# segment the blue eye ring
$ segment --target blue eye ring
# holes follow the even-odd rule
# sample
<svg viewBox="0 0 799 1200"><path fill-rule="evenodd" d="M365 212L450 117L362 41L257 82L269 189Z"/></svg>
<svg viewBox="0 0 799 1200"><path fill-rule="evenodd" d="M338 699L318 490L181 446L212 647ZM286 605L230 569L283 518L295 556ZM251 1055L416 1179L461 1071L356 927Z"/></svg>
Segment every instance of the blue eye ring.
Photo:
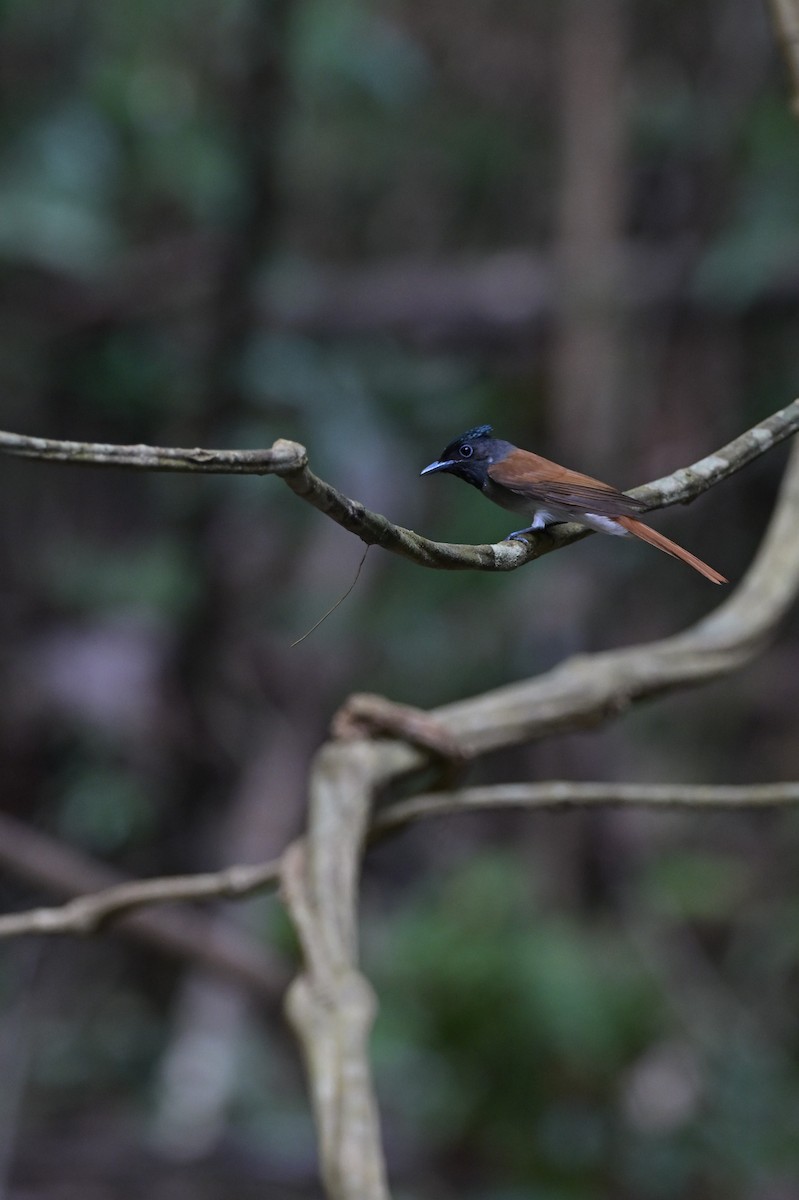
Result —
<svg viewBox="0 0 799 1200"><path fill-rule="evenodd" d="M462 458L470 458L473 454L473 447L467 443L462 445L459 449L459 453Z"/></svg>

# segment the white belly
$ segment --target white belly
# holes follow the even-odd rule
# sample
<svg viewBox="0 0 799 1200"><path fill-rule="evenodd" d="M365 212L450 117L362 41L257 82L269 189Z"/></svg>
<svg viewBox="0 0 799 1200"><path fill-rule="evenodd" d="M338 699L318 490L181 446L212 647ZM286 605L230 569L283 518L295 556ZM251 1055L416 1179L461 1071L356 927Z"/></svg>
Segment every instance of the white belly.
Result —
<svg viewBox="0 0 799 1200"><path fill-rule="evenodd" d="M531 523L527 528L531 530L541 529L548 525L567 522L575 522L600 532L617 536L627 536L627 531L612 517L589 513L576 513L572 510L549 503L545 506L539 504L508 489L496 487L488 477L483 483L481 489L487 497L507 510L526 515Z"/></svg>
<svg viewBox="0 0 799 1200"><path fill-rule="evenodd" d="M621 526L615 519L609 517L594 514L586 513L578 522L598 531L617 536L629 536L628 531Z"/></svg>
<svg viewBox="0 0 799 1200"><path fill-rule="evenodd" d="M550 506L546 509L542 508L537 509L531 528L539 529L551 524L567 522L574 522L588 527L600 532L617 536L628 536L628 532L613 518L592 513L576 514L571 511Z"/></svg>

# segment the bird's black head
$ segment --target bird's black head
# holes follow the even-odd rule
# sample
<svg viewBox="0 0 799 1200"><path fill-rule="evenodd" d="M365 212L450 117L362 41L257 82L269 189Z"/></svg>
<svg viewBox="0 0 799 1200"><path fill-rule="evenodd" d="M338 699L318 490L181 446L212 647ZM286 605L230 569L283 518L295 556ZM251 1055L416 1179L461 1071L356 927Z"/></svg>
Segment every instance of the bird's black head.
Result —
<svg viewBox="0 0 799 1200"><path fill-rule="evenodd" d="M456 475L480 489L485 481L487 466L497 458L502 456L500 449L504 450L506 444L492 437L492 427L488 425L480 425L469 430L449 443L438 460L434 461L422 470L421 475L439 472L448 472Z"/></svg>

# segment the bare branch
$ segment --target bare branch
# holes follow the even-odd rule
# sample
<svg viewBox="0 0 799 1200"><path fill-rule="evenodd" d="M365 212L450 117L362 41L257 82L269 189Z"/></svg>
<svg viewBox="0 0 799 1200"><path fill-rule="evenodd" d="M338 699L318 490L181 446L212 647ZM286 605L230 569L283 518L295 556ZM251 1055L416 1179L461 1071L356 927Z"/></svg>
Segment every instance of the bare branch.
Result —
<svg viewBox="0 0 799 1200"><path fill-rule="evenodd" d="M643 501L647 510L661 509L680 503L689 503L705 491L735 474L748 464L799 430L799 399L751 428L715 452L684 468L679 468L669 475L630 490L630 494Z"/></svg>
<svg viewBox="0 0 799 1200"><path fill-rule="evenodd" d="M425 818L490 809L559 809L598 806L701 809L727 809L775 807L799 803L799 782L749 785L690 785L549 781L538 783L522 783L460 789L419 795L393 804L377 812L370 827L370 844Z"/></svg>
<svg viewBox="0 0 799 1200"><path fill-rule="evenodd" d="M799 116L799 3L795 0L771 0L773 18L778 35L781 41L792 79L794 94L791 104L794 115Z"/></svg>
<svg viewBox="0 0 799 1200"><path fill-rule="evenodd" d="M455 745L460 757L469 759L506 746L522 744L556 732L596 725L620 714L632 703L661 693L698 684L733 672L761 651L799 590L799 541L795 533L799 518L799 448L793 449L774 514L756 558L742 582L713 613L685 632L653 643L568 660L545 674L421 714L435 723L439 751L446 740ZM382 753L375 788L429 765L429 753L396 737L379 741Z"/></svg>
<svg viewBox="0 0 799 1200"><path fill-rule="evenodd" d="M301 445L279 438L270 449L255 451L167 448L138 445L126 446L63 441L0 432L0 452L38 460L101 466L115 466L147 470L239 474L277 474L283 478L292 491L367 544L374 544L424 566L439 569L501 571L511 570L589 534L585 527L565 523L529 536L528 541L505 541L490 545L449 544L432 541L365 508L313 474L307 464L307 453ZM799 429L799 399L705 458L672 474L632 490L630 494L643 501L648 511L691 501L711 487L730 476Z"/></svg>
<svg viewBox="0 0 799 1200"><path fill-rule="evenodd" d="M762 648L799 588L799 540L794 536L799 517L799 450L794 449L773 519L754 564L735 592L708 617L688 631L653 644L572 659L540 677L491 692L411 718L410 709L400 706L401 724L395 720L396 707L379 698L357 697L356 714L363 730L389 731L393 736L370 744L376 753L371 789L426 765L431 751L452 758L473 758L488 751L576 727L599 724L644 697L709 680L739 668ZM278 868L274 863L258 867L242 867L185 880L152 880L118 886L98 895L81 897L63 909L39 910L37 915L18 914L0 918L0 937L34 931L84 932L132 908L178 899L247 894L273 882ZM676 799L674 803L735 804L739 790L691 791L696 801ZM789 792L749 788L739 803L788 803ZM0 855L13 870L19 853L14 822L0 838ZM328 856L336 842L336 821L332 821L321 840L318 860L334 870ZM403 819L397 806L381 813L373 826L378 832ZM628 785L643 802L666 804L665 794ZM370 743L358 737L333 748L357 755ZM613 803L612 789L590 798L578 790L579 803ZM348 709L342 732L350 739L355 732ZM486 791L451 792L452 797L488 795ZM431 804L457 807L459 802L438 797ZM61 877L58 869L44 880L50 886ZM540 804L567 803L562 799L541 799ZM76 890L72 868L67 890ZM406 804L428 805L427 797ZM35 864L24 874L37 878ZM677 789L667 788L668 795L679 796ZM324 894L333 887L329 883L319 889Z"/></svg>
<svg viewBox="0 0 799 1200"><path fill-rule="evenodd" d="M277 861L256 865L235 865L219 872L148 879L122 883L92 894L81 895L61 906L39 908L25 913L0 915L0 938L27 933L51 934L68 932L85 935L95 932L112 918L124 915L142 907L179 902L226 898L240 898L278 883L280 866Z"/></svg>
<svg viewBox="0 0 799 1200"><path fill-rule="evenodd" d="M708 618L681 634L650 645L570 660L544 676L435 710L420 724L405 710L397 730L422 729L427 737L415 746L396 737L374 740L361 737L324 746L311 776L311 809L307 836L282 856L283 896L302 943L305 967L288 992L287 1009L303 1046L320 1136L323 1175L331 1200L386 1200L388 1193L366 1045L376 1002L357 966L357 885L361 857L369 831L371 803L382 786L429 763L431 730L439 752L467 758L576 726L600 723L642 698L730 673L759 652L799 588L799 451L793 451L775 513L756 560L740 585ZM249 452L188 451L103 447L101 456L93 460L90 447L65 460L109 462L152 469L224 470L224 455L234 470L281 474L293 490L368 543L374 542L425 565L449 568L510 569L586 533L570 525L541 536L531 545L464 547L432 543L349 500L309 472L302 447L279 441L271 451L256 452L257 465L248 464ZM637 492L650 509L690 500L799 428L799 400L711 456ZM475 806L481 793L468 791L448 797L427 797L425 814ZM423 813L409 802L393 809L395 828ZM66 445L27 440L26 449L11 451L48 459L41 447ZM568 804L561 786L557 797L550 791L548 804ZM618 787L605 792L606 802L621 803ZM394 711L377 722L377 728L393 727ZM203 877L202 887L213 888L213 877ZM0 449L7 448L9 435L0 435Z"/></svg>
<svg viewBox="0 0 799 1200"><path fill-rule="evenodd" d="M559 809L596 806L705 809L730 809L776 807L799 803L799 782L746 785L647 784L612 782L577 782L563 780L466 788L422 794L377 810L370 822L367 839L369 846L422 819L490 809ZM28 934L65 934L88 935L139 908L189 901L246 897L278 884L283 873L299 871L297 863L287 867L281 859L257 865L235 865L217 872L128 882L77 897L62 905L0 916L0 940ZM308 936L314 936L310 925Z"/></svg>
<svg viewBox="0 0 799 1200"><path fill-rule="evenodd" d="M302 945L305 966L288 991L286 1009L301 1043L306 1061L320 1143L321 1171L330 1200L389 1200L376 1101L370 1075L367 1043L377 1004L369 984L357 969L357 913L358 877L380 757L379 744L363 741L329 744L319 753L312 773L309 825L305 839L289 848L283 859L283 896Z"/></svg>
<svg viewBox="0 0 799 1200"><path fill-rule="evenodd" d="M279 438L270 449L254 450L213 450L198 448L167 448L138 444L125 445L69 441L29 436L0 431L0 452L24 458L81 465L121 467L145 470L233 474L280 474L302 468L308 460L305 450L296 443Z"/></svg>
<svg viewBox="0 0 799 1200"><path fill-rule="evenodd" d="M433 715L416 707L396 703L376 694L368 693L353 693L332 717L330 729L333 738L339 740L353 740L359 738L384 735L397 738L454 764L462 758L458 742L447 727L437 721Z"/></svg>
<svg viewBox="0 0 799 1200"><path fill-rule="evenodd" d="M9 872L21 878L34 881L54 892L79 897L68 918L54 915L65 911L58 908L43 911L53 914L42 921L38 911L0 916L0 936L7 937L39 932L84 933L92 927L85 914L96 913L95 928L103 921L119 916L115 930L161 952L202 965L225 977L235 979L270 1002L285 988L285 969L265 947L223 917L183 908L174 910L126 912L125 899L133 901L128 908L159 903L156 880L143 881L146 898L136 892L143 884L119 880L114 871L78 851L52 839L8 815L0 813L0 863ZM243 869L263 872L266 877L268 866ZM239 868L234 868L234 879L241 878Z"/></svg>
<svg viewBox="0 0 799 1200"><path fill-rule="evenodd" d="M686 631L657 642L571 659L543 675L434 710L432 715L451 730L465 756L470 757L570 729L597 725L642 699L723 676L741 667L761 651L799 590L799 538L795 535L799 517L799 446L795 447L789 460L777 506L755 560L741 583L711 614ZM401 760L418 766L423 760L404 745L401 756L392 750L397 770Z"/></svg>

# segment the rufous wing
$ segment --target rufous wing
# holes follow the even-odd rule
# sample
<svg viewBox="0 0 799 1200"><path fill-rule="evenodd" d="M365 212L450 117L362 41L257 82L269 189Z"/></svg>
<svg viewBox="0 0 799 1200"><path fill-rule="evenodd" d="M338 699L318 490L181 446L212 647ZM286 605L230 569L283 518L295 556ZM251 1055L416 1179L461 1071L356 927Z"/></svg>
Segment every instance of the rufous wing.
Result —
<svg viewBox="0 0 799 1200"><path fill-rule="evenodd" d="M606 517L632 516L643 511L645 507L641 502L594 478L568 469L530 452L517 449L500 461L490 464L487 470L488 475L494 482L511 491L544 504L548 502L560 509L573 511L576 517L581 513L590 513Z"/></svg>

